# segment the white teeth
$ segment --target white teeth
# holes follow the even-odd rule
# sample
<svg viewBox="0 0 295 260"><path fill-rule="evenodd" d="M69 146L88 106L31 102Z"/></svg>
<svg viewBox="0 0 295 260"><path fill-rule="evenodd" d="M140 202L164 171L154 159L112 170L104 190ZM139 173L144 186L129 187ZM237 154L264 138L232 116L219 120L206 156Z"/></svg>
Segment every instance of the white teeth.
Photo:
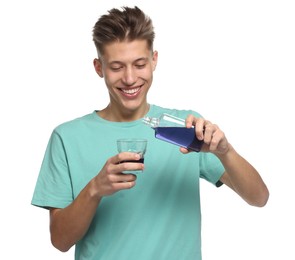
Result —
<svg viewBox="0 0 295 260"><path fill-rule="evenodd" d="M139 91L140 88L136 88L134 89L122 89L123 92L127 94L133 94Z"/></svg>

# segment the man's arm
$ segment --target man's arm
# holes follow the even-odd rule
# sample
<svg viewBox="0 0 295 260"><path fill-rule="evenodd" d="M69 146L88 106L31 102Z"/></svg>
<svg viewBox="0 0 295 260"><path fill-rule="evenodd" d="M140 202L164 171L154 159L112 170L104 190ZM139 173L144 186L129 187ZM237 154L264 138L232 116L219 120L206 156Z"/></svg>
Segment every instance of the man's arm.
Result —
<svg viewBox="0 0 295 260"><path fill-rule="evenodd" d="M84 236L88 229L95 214L101 200L104 196L108 196L120 190L129 189L135 186L136 175L130 174L123 174L122 171L131 170L143 170L143 163L120 163L118 162L129 160L140 160L140 155L128 152L123 152L112 157L108 160L102 169L84 188L77 197L70 205L63 209L55 208L50 208L50 231L52 244L61 251L66 252Z"/></svg>
<svg viewBox="0 0 295 260"><path fill-rule="evenodd" d="M230 146L230 148L226 154L218 156L225 168L225 172L221 177L220 181L228 186L234 190L238 194L248 203L254 206L262 207L268 202L269 192L265 184L256 169L242 157Z"/></svg>
<svg viewBox="0 0 295 260"><path fill-rule="evenodd" d="M239 155L228 141L225 135L217 125L213 124L209 121L202 118L198 118L190 114L186 119L186 127L190 128L194 125L197 139L205 141L200 152L210 152L216 155L220 160L225 168L225 172L220 180L222 182L231 188L241 196L246 201L251 205L262 207L268 202L269 192L261 177L254 167L247 161L243 157ZM180 151L184 153L190 152L186 148L181 148Z"/></svg>

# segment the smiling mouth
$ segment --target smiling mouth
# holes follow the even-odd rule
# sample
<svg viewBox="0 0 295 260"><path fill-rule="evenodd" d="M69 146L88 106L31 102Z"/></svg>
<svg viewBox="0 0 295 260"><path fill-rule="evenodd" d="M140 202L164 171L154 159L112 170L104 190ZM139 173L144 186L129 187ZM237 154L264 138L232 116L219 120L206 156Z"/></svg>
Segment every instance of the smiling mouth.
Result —
<svg viewBox="0 0 295 260"><path fill-rule="evenodd" d="M120 92L121 90L124 94L129 95L136 95L139 91L141 88L142 87L136 87L138 88L126 89L120 89Z"/></svg>

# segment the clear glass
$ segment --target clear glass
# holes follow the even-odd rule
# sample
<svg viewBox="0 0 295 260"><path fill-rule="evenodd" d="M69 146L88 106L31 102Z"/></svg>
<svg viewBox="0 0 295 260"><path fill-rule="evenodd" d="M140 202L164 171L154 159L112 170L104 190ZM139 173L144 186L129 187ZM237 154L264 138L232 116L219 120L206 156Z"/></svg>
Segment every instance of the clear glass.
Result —
<svg viewBox="0 0 295 260"><path fill-rule="evenodd" d="M145 139L118 139L117 142L117 149L119 153L122 152L128 151L129 152L133 152L139 154L141 158L138 160L124 161L120 163L126 162L139 163L144 163L144 156L146 152L147 146L147 140ZM130 173L137 174L142 172L142 170L131 170L129 171L125 171L122 173Z"/></svg>

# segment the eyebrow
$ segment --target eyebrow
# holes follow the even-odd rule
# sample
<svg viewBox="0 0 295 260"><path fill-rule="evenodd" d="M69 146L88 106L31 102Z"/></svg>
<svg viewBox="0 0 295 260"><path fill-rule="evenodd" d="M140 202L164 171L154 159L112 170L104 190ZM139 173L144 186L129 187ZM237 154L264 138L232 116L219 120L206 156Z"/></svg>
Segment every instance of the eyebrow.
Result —
<svg viewBox="0 0 295 260"><path fill-rule="evenodd" d="M149 59L146 57L142 57L140 58L139 58L132 62L133 63L139 62L142 61L146 61ZM120 61L118 61L114 60L116 61L112 61L108 64L110 65L117 64L124 64L124 62Z"/></svg>

